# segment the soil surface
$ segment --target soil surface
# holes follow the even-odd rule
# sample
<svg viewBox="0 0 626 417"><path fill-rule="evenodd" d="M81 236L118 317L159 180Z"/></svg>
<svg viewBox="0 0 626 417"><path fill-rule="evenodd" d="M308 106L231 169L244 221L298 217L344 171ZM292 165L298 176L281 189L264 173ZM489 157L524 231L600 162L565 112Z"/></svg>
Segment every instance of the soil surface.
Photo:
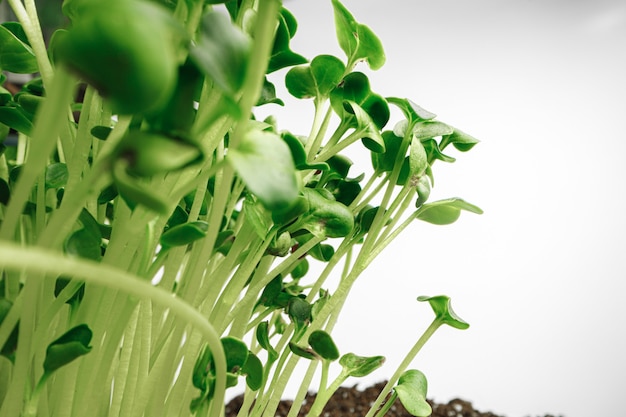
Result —
<svg viewBox="0 0 626 417"><path fill-rule="evenodd" d="M357 387L341 387L334 395L325 408L322 417L364 417L369 410L370 405L374 402L386 383L382 382L360 391ZM454 399L445 405L429 401L433 410L432 417L506 417L492 412L481 412L473 408L470 402L459 399ZM398 399L384 417L412 417L399 401ZM235 417L244 399L240 396L233 399L226 407L225 417ZM297 417L306 417L307 413L315 398L315 394L309 392ZM281 402L275 417L287 417L293 401L286 400ZM557 417L550 415L544 416L545 417Z"/></svg>

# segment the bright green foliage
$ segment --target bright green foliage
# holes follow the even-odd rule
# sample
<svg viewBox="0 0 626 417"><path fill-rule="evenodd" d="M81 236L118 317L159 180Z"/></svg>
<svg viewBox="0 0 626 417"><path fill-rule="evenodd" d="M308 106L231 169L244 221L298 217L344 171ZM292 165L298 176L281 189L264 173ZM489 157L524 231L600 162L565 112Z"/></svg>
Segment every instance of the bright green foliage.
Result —
<svg viewBox="0 0 626 417"><path fill-rule="evenodd" d="M425 204L420 207L417 213L417 218L430 223L438 225L445 225L455 222L459 217L462 210L468 211L478 214L482 214L482 210L476 206L469 203L461 199L453 198Z"/></svg>
<svg viewBox="0 0 626 417"><path fill-rule="evenodd" d="M343 368L346 374L353 377L363 377L369 375L384 364L385 358L382 356L364 357L356 355L352 353L344 354L339 360L339 363Z"/></svg>
<svg viewBox="0 0 626 417"><path fill-rule="evenodd" d="M381 252L418 219L437 225L455 222L463 211L480 214L480 208L458 198L429 201L434 192L435 161L453 163L457 154L471 149L479 142L408 99L385 95L367 74L382 67L386 59L382 43L370 27L358 21L338 0L331 0L337 39L345 58L321 53L310 60L292 49L299 22L280 0L64 0L60 9L70 21L45 41L40 35L34 2L12 1L20 21L0 25L0 70L33 76L17 92L12 85L0 86L0 141L17 136L18 146L0 146L0 417L59 415L136 415L221 416L227 388L246 385L241 417L272 416L287 384L301 384L298 396L304 396L316 371L320 387L309 417L322 416L324 405L347 379L367 376L383 367L384 356L342 355L331 334L354 283ZM447 297L426 297L436 317L397 368L367 417L384 416L383 399L397 396L414 415L426 415L426 379L420 372L406 370L425 342L443 323L461 329L469 326L454 314ZM276 94L284 84L292 97L311 100L309 123L288 132L280 113L272 114L273 105L291 106ZM311 369L304 377L291 375L304 357ZM427 263L428 241L423 241L419 252ZM363 152L370 154L371 166L362 163ZM325 31L328 22L316 22Z"/></svg>
<svg viewBox="0 0 626 417"><path fill-rule="evenodd" d="M463 330L469 328L469 324L456 315L452 308L450 298L447 296L442 295L440 296L435 296L431 297L423 296L418 297L418 301L428 301L436 316L436 320L455 328Z"/></svg>
<svg viewBox="0 0 626 417"><path fill-rule="evenodd" d="M331 337L328 333L322 330L316 330L310 334L308 340L309 344L314 351L323 359L333 361L339 359L340 354L338 349Z"/></svg>
<svg viewBox="0 0 626 417"><path fill-rule="evenodd" d="M313 59L309 65L294 67L287 74L285 78L285 83L288 90L295 98L314 98L323 99L328 97L331 91L339 85L345 73L345 65L337 58L330 55L319 55Z"/></svg>
<svg viewBox="0 0 626 417"><path fill-rule="evenodd" d="M68 178L68 174L67 165L63 163L53 163L46 168L45 179L45 188L57 189L66 185Z"/></svg>
<svg viewBox="0 0 626 417"><path fill-rule="evenodd" d="M135 131L128 134L120 143L116 151L116 157L124 161L128 166L127 170L133 175L144 176L149 176L172 171L183 168L188 165L199 161L202 157L202 152L197 146L175 139L166 137L160 134L140 131Z"/></svg>
<svg viewBox="0 0 626 417"><path fill-rule="evenodd" d="M64 63L99 90L102 95L110 100L114 110L122 114L143 113L157 110L164 105L175 87L177 62L177 48L184 40L184 32L175 20L164 9L147 0L116 0L112 1L98 0L89 2L76 0L66 3L65 11L69 9L69 4L78 3L71 16L72 26L66 35L59 39L55 52L55 57ZM142 19L135 18L142 15Z"/></svg>
<svg viewBox="0 0 626 417"><path fill-rule="evenodd" d="M368 114L375 125L378 129L382 129L388 122L390 115L389 107L385 99L371 90L369 79L363 72L352 72L346 76L338 86L331 93L330 97L333 108L342 118L348 117L350 126L358 125L358 119L354 120L351 116L355 114L347 109L344 104L347 101L355 103L363 109Z"/></svg>
<svg viewBox="0 0 626 417"><path fill-rule="evenodd" d="M397 385L394 389L398 396L402 404L411 415L418 417L427 417L431 415L432 411L431 407L426 400L427 390L427 381L425 376L421 371L415 370L407 370L400 378Z"/></svg>
<svg viewBox="0 0 626 417"><path fill-rule="evenodd" d="M203 221L196 221L194 222L184 223L175 226L169 229L162 234L160 240L161 245L165 247L181 246L190 244L191 243L206 236L209 227L207 223Z"/></svg>
<svg viewBox="0 0 626 417"><path fill-rule="evenodd" d="M337 0L332 1L334 11L335 19L336 32L339 44L348 57L348 63L347 67L351 67L359 61L364 60L368 63L371 69L376 70L382 67L386 60L382 44L378 38L369 27L357 22L350 12Z"/></svg>
<svg viewBox="0 0 626 417"><path fill-rule="evenodd" d="M273 46L267 69L268 74L278 70L284 68L305 63L307 62L306 58L294 52L290 48L290 40L295 36L297 29L297 21L293 15L287 9L283 8L280 12L278 19L278 26L276 30Z"/></svg>
<svg viewBox="0 0 626 417"><path fill-rule="evenodd" d="M46 355L43 365L45 373L50 374L61 367L90 352L92 348L89 344L92 337L92 330L85 324L80 324L69 330L49 345L46 350Z"/></svg>
<svg viewBox="0 0 626 417"><path fill-rule="evenodd" d="M247 68L248 56L250 52L250 41L243 32L231 24L229 19L221 13L209 12L203 18L200 35L198 43L191 48L190 53L193 60L215 83L223 92L231 96L240 90L243 85Z"/></svg>
<svg viewBox="0 0 626 417"><path fill-rule="evenodd" d="M281 211L287 209L296 199L299 187L294 164L291 155L290 149L280 137L274 133L253 128L248 130L239 146L235 149L230 149L227 157L248 188L268 209Z"/></svg>
<svg viewBox="0 0 626 417"><path fill-rule="evenodd" d="M16 73L23 73L25 74L37 72L38 68L36 58L23 33L21 26L15 22L8 22L0 25L0 70Z"/></svg>

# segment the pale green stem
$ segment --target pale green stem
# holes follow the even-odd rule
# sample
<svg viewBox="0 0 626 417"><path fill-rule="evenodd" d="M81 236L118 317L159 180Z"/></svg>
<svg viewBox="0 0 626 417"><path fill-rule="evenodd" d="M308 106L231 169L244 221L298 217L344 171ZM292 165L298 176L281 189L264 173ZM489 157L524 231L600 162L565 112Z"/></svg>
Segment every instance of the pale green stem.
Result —
<svg viewBox="0 0 626 417"><path fill-rule="evenodd" d="M302 407L302 404L305 398L318 365L318 361L312 361L309 366L303 378L298 391L295 396L287 417L297 417Z"/></svg>
<svg viewBox="0 0 626 417"><path fill-rule="evenodd" d="M53 82L48 91L48 97L42 104L32 134L32 146L36 147L37 151L29 152L28 159L23 166L15 188L12 192L11 199L6 211L4 220L0 228L0 240L12 240L15 231L24 206L27 201L36 178L43 172L50 154L54 148L58 135L67 119L65 110L70 101L73 90L73 77L59 68L56 73Z"/></svg>
<svg viewBox="0 0 626 417"><path fill-rule="evenodd" d="M20 0L7 0L21 24L35 55L42 78L46 87L49 86L53 77L53 71L47 53L46 47L38 18L34 0L25 0L23 5Z"/></svg>
<svg viewBox="0 0 626 417"><path fill-rule="evenodd" d="M393 387L408 367L425 344L435 332L443 323L440 318L436 318L429 326L404 358L394 373L390 378L365 417L373 417Z"/></svg>
<svg viewBox="0 0 626 417"><path fill-rule="evenodd" d="M336 144L330 147L325 147L322 152L318 154L315 160L317 162L321 162L325 161L334 156L338 154L343 150L358 140L361 139L366 132L363 128L360 130L356 130L340 141Z"/></svg>
<svg viewBox="0 0 626 417"><path fill-rule="evenodd" d="M137 338L137 327L139 312L136 308L131 317L125 332L123 342L121 346L119 357L119 362L116 368L116 374L114 380L114 389L111 398L111 405L108 412L109 417L113 417L124 414L121 413L122 404L132 399L133 392L134 388L133 383L133 374L136 369L136 365L133 361L132 354L140 349L134 349ZM125 391L128 385L128 393Z"/></svg>
<svg viewBox="0 0 626 417"><path fill-rule="evenodd" d="M224 398L226 378L225 357L219 336L209 322L196 310L188 304L168 292L155 287L135 276L105 264L101 264L84 260L64 258L57 253L33 247L26 249L10 243L0 242L0 266L11 269L25 269L36 274L63 275L72 277L119 290L139 298L147 298L158 304L168 308L185 322L193 325L202 333L212 352L216 369L216 390L212 410L213 415L219 415L224 405Z"/></svg>

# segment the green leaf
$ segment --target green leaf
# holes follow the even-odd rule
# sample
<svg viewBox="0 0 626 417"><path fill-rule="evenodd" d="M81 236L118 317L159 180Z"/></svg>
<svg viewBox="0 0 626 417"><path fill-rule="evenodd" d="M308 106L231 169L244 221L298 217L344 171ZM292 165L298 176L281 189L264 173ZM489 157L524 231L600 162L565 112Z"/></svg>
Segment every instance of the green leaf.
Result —
<svg viewBox="0 0 626 417"><path fill-rule="evenodd" d="M169 202L160 196L155 194L154 190L149 188L127 174L124 169L113 169L115 184L120 196L132 211L138 205L142 205L149 209L162 214L168 214L169 208Z"/></svg>
<svg viewBox="0 0 626 417"><path fill-rule="evenodd" d="M380 68L384 65L386 59L382 44L380 40L373 32L370 28L357 22L351 13L337 0L332 0L335 22L336 34L340 46L348 58L349 64L353 65L361 60L366 61L372 70L376 70Z"/></svg>
<svg viewBox="0 0 626 417"><path fill-rule="evenodd" d="M178 67L177 81L176 86L171 96L161 111L157 114L147 118L147 122L151 126L151 130L161 132L171 137L188 138L192 135L190 133L196 114L194 103L199 100L203 83L205 78L201 71L191 59L187 59L183 64Z"/></svg>
<svg viewBox="0 0 626 417"><path fill-rule="evenodd" d="M404 114L407 120L411 125L417 122L422 121L434 119L436 115L424 109L412 101L408 99L403 99L395 97L387 97L388 103L396 105Z"/></svg>
<svg viewBox="0 0 626 417"><path fill-rule="evenodd" d="M285 231L279 234L273 238L269 246L265 252L273 256L284 257L288 255L293 245L292 240L290 233Z"/></svg>
<svg viewBox="0 0 626 417"><path fill-rule="evenodd" d="M259 358L253 353L249 351L247 359L242 369L242 373L246 375L246 383L249 388L253 391L258 391L261 387L263 382L264 374L263 366Z"/></svg>
<svg viewBox="0 0 626 417"><path fill-rule="evenodd" d="M71 234L66 240L64 245L64 249L67 254L93 260L98 261L102 258L101 239L102 239L101 235L92 233L94 232L86 228L82 228Z"/></svg>
<svg viewBox="0 0 626 417"><path fill-rule="evenodd" d="M344 64L336 57L329 55L319 55L312 59L310 66L311 73L315 82L318 97L328 97L331 91L339 85L346 70Z"/></svg>
<svg viewBox="0 0 626 417"><path fill-rule="evenodd" d="M277 306L276 301L283 288L282 277L279 275L273 279L266 285L261 294L259 299L259 303L264 306L268 307L272 307Z"/></svg>
<svg viewBox="0 0 626 417"><path fill-rule="evenodd" d="M377 153L373 152L371 155L372 165L375 170L379 172L390 172L394 169L402 143L402 137L397 136L393 131L384 131L381 136L385 145L385 151L382 153Z"/></svg>
<svg viewBox="0 0 626 417"><path fill-rule="evenodd" d="M61 367L86 354L91 351L91 346L89 346L92 336L92 332L86 324L80 324L69 330L64 334L49 345L46 350L46 355L43 366L46 374L50 374Z"/></svg>
<svg viewBox="0 0 626 417"><path fill-rule="evenodd" d="M22 26L20 22L14 21L10 21L8 22L4 22L0 25L7 29L17 37L20 41L29 46L30 46L30 41L29 43L28 37Z"/></svg>
<svg viewBox="0 0 626 417"><path fill-rule="evenodd" d="M329 165L324 162L320 163L310 164L307 162L307 158L304 146L300 139L288 132L281 133L282 138L289 147L297 170L320 170L324 171L329 169Z"/></svg>
<svg viewBox="0 0 626 417"><path fill-rule="evenodd" d="M358 28L358 48L353 58L354 61L361 60L366 61L372 70L378 70L385 64L386 58L383 46L381 41L369 27L359 23Z"/></svg>
<svg viewBox="0 0 626 417"><path fill-rule="evenodd" d="M351 13L337 0L332 0L332 4L334 13L335 26L337 39L340 46L348 58L351 58L356 52L358 45L357 37L358 31L358 24Z"/></svg>
<svg viewBox="0 0 626 417"><path fill-rule="evenodd" d="M354 214L343 204L334 200L331 195L324 195L328 194L328 190L304 188L302 193L307 200L309 209L293 226L292 224L293 229L301 228L307 230L316 236L337 237L344 237L351 233L354 227Z"/></svg>
<svg viewBox="0 0 626 417"><path fill-rule="evenodd" d="M284 210L293 204L298 196L298 180L294 163L288 145L275 133L251 128L244 136L238 147L230 149L226 158L232 165L249 190L270 210Z"/></svg>
<svg viewBox="0 0 626 417"><path fill-rule="evenodd" d="M249 351L245 343L241 340L237 338L228 336L221 339L221 341L226 357L227 372L238 373L242 369L248 358Z"/></svg>
<svg viewBox="0 0 626 417"><path fill-rule="evenodd" d="M344 105L344 101L352 101L359 105L371 118L380 131L387 123L390 116L390 112L388 104L383 97L371 91L369 80L365 74L361 72L352 72L345 77L342 81L330 94L331 104L335 112L343 119L351 114L346 112Z"/></svg>
<svg viewBox="0 0 626 417"><path fill-rule="evenodd" d="M402 404L411 415L418 417L427 417L431 415L432 411L431 407L426 400L427 390L427 381L425 375L421 372L417 370L407 370L399 379L398 384L394 388Z"/></svg>
<svg viewBox="0 0 626 417"><path fill-rule="evenodd" d="M74 306L78 305L82 300L84 296L85 288L84 283L81 283L77 290L64 302L69 305ZM55 282L54 295L57 298L62 291L73 279L62 276L57 278Z"/></svg>
<svg viewBox="0 0 626 417"><path fill-rule="evenodd" d="M4 179L0 178L0 204L7 205L10 199L10 188L8 184Z"/></svg>
<svg viewBox="0 0 626 417"><path fill-rule="evenodd" d="M101 191L97 199L98 204L105 204L111 201L116 197L118 196L118 192L114 184L111 184Z"/></svg>
<svg viewBox="0 0 626 417"><path fill-rule="evenodd" d="M274 85L265 78L259 99L256 106L260 106L266 104L276 104L284 107L284 102L276 96L276 90Z"/></svg>
<svg viewBox="0 0 626 417"><path fill-rule="evenodd" d="M306 63L307 59L300 55L294 52L290 48L290 42L297 30L297 22L294 16L286 9L282 8L278 19L279 23L276 32L270 59L267 70L268 74L283 68Z"/></svg>
<svg viewBox="0 0 626 417"><path fill-rule="evenodd" d="M289 317L294 324L296 328L296 333L308 326L311 320L311 305L305 300L301 298L297 297L292 297L289 302L286 310Z"/></svg>
<svg viewBox="0 0 626 417"><path fill-rule="evenodd" d="M430 179L428 175L423 175L418 179L416 187L418 197L416 201L416 207L421 207L428 199L430 195L431 189L431 183Z"/></svg>
<svg viewBox="0 0 626 417"><path fill-rule="evenodd" d="M335 252L334 248L332 245L320 243L314 246L308 253L312 258L323 262L327 262L331 259Z"/></svg>
<svg viewBox="0 0 626 417"><path fill-rule="evenodd" d="M310 266L309 261L305 258L301 258L303 259L298 260L296 264L290 273L293 279L297 280L303 277L308 273Z"/></svg>
<svg viewBox="0 0 626 417"><path fill-rule="evenodd" d="M106 140L113 129L111 127L105 126L95 126L90 131L91 135L100 140Z"/></svg>
<svg viewBox="0 0 626 417"><path fill-rule="evenodd" d="M312 349L322 358L326 360L332 361L336 360L340 357L340 353L331 336L326 332L322 330L316 330L311 333L308 339L308 342Z"/></svg>
<svg viewBox="0 0 626 417"><path fill-rule="evenodd" d="M129 173L140 176L147 176L179 170L198 162L203 158L203 154L199 146L178 139L165 136L161 134L142 131L133 131L126 135L115 149L115 157L127 161Z"/></svg>
<svg viewBox="0 0 626 417"><path fill-rule="evenodd" d="M45 178L45 185L46 189L57 189L65 186L67 182L69 175L67 167L65 163L53 163L46 167Z"/></svg>
<svg viewBox="0 0 626 417"><path fill-rule="evenodd" d="M369 230L380 207L373 207L368 205L359 212L356 218L357 229L358 231L358 235L365 235Z"/></svg>
<svg viewBox="0 0 626 417"><path fill-rule="evenodd" d="M469 324L456 315L452 308L450 297L443 295L435 296L430 297L426 296L420 296L416 299L421 302L428 301L435 314L436 319L452 327L463 330L469 328Z"/></svg>
<svg viewBox="0 0 626 417"><path fill-rule="evenodd" d="M253 227L258 237L262 239L265 239L271 226L271 220L261 204L258 203L251 197L247 195L242 204L243 206L242 212L243 212L245 220Z"/></svg>
<svg viewBox="0 0 626 417"><path fill-rule="evenodd" d="M30 46L18 38L9 28L6 23L0 26L0 70L14 73L31 74L39 71L35 56Z"/></svg>
<svg viewBox="0 0 626 417"><path fill-rule="evenodd" d="M212 392L212 390L208 390L209 386L208 381L208 376L211 368L212 354L207 344L203 348L195 362L192 374L192 381L193 385L204 393L208 392Z"/></svg>
<svg viewBox="0 0 626 417"><path fill-rule="evenodd" d="M18 104L24 111L30 115L34 116L37 110L42 103L45 99L39 96L25 92L16 94L14 98Z"/></svg>
<svg viewBox="0 0 626 417"><path fill-rule="evenodd" d="M289 93L295 97L300 99L313 98L318 96L318 92L315 84L315 80L313 77L310 66L297 66L289 70L285 77L285 84Z"/></svg>
<svg viewBox="0 0 626 417"><path fill-rule="evenodd" d="M416 217L421 220L438 225L445 225L453 223L459 218L462 210L478 214L482 214L484 212L478 207L458 198L452 198L424 204L418 209Z"/></svg>
<svg viewBox="0 0 626 417"><path fill-rule="evenodd" d="M345 65L337 58L330 55L319 55L314 58L309 65L296 67L292 68L286 75L285 80L285 84L290 94L297 98L310 98L315 97L322 99L329 96L330 92L339 85L345 72Z"/></svg>
<svg viewBox="0 0 626 417"><path fill-rule="evenodd" d="M169 247L182 246L190 244L197 240L204 238L206 236L208 229L208 223L201 221L195 221L174 226L170 228L161 235L160 242L163 247Z"/></svg>
<svg viewBox="0 0 626 417"><path fill-rule="evenodd" d="M440 149L444 149L447 145L451 143L458 150L464 152L471 150L479 141L479 140L455 128L454 129L453 133L442 137L442 140L440 144Z"/></svg>
<svg viewBox="0 0 626 417"><path fill-rule="evenodd" d="M435 137L449 135L453 133L453 128L446 124L438 121L434 121L424 121L416 123L413 128L413 132L414 138L421 141Z"/></svg>
<svg viewBox="0 0 626 417"><path fill-rule="evenodd" d="M269 322L265 321L258 324L256 331L256 339L260 346L268 352L268 361L272 362L278 358L278 353L273 347L270 342L269 337Z"/></svg>
<svg viewBox="0 0 626 417"><path fill-rule="evenodd" d="M349 101L344 101L344 110L348 113L354 115L357 123L357 130L363 131L361 139L366 148L375 153L381 153L385 151L385 144L378 127L367 112L360 106L356 103L348 100Z"/></svg>
<svg viewBox="0 0 626 417"><path fill-rule="evenodd" d="M249 38L224 14L213 11L204 15L201 26L200 34L197 44L190 49L190 55L192 59L205 74L210 77L223 92L232 95L241 89L245 80L251 44Z"/></svg>
<svg viewBox="0 0 626 417"><path fill-rule="evenodd" d="M421 141L414 138L411 142L409 157L410 176L413 178L417 178L422 177L429 165L428 161L428 157L425 149Z"/></svg>
<svg viewBox="0 0 626 417"><path fill-rule="evenodd" d="M65 1L62 10L72 18L72 27L62 36L58 36L53 47L54 59L65 64L98 90L101 96L106 97L116 114L126 114L158 112L168 100L176 85L180 52L187 40L187 32L168 10L152 1Z"/></svg>
<svg viewBox="0 0 626 417"><path fill-rule="evenodd" d="M92 235L100 240L102 237L102 225L98 223L91 213L84 207L79 214L78 220L82 225L84 229L88 231Z"/></svg>
<svg viewBox="0 0 626 417"><path fill-rule="evenodd" d="M296 355L309 360L316 360L320 359L318 356L312 349L305 347L300 346L293 342L289 342L289 347L292 352Z"/></svg>
<svg viewBox="0 0 626 417"><path fill-rule="evenodd" d="M348 353L339 358L339 363L343 368L343 372L349 376L356 377L363 377L368 375L383 365L386 359L382 356L364 357L356 355L352 353Z"/></svg>
<svg viewBox="0 0 626 417"><path fill-rule="evenodd" d="M442 153L440 147L435 139L423 139L422 143L427 153L429 162L431 162L437 159L445 162L450 163L455 162L455 158L449 156Z"/></svg>
<svg viewBox="0 0 626 417"><path fill-rule="evenodd" d="M13 98L11 92L4 88L2 85L5 82L1 80L0 85L0 106L4 106L11 102Z"/></svg>
<svg viewBox="0 0 626 417"><path fill-rule="evenodd" d="M25 135L30 135L33 128L33 124L30 115L18 105L14 103L10 103L10 105L0 107L0 123L8 126Z"/></svg>

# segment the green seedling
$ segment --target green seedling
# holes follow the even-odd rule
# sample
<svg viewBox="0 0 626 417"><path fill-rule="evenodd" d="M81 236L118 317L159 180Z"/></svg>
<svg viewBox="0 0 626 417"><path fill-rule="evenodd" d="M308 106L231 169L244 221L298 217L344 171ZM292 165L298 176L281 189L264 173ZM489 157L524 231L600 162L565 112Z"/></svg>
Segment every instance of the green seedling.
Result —
<svg viewBox="0 0 626 417"><path fill-rule="evenodd" d="M0 76L0 140L17 138L17 144L0 144L0 416L223 416L226 390L246 390L239 417L272 417L288 385L300 384L290 417L294 417L317 372L321 379L310 416L320 416L332 394L346 381L381 371L385 357L342 354L330 336L356 280L391 242L419 220L437 225L454 223L463 212L481 214L480 208L460 198L431 200L435 193L435 163L453 163L458 153L468 152L479 142L405 97L392 96L370 80L369 72L382 69L387 58L381 40L338 0L330 0L341 55L306 56L293 50L299 20L278 0L64 0L58 9L66 23L45 40L34 1L8 0L19 21L0 24L0 70L32 77L17 92ZM397 398L416 416L428 415L425 375L407 368L428 338L443 324L462 329L468 326L452 312L447 296L419 298L429 303L437 316L390 379L381 397ZM284 86L293 98L311 103L310 125L289 132L283 128L284 116L271 110L293 105L286 97L277 97L277 86ZM302 360L310 366L303 377L293 374ZM367 417L385 413L377 402Z"/></svg>
<svg viewBox="0 0 626 417"><path fill-rule="evenodd" d="M407 368L432 335L444 324L462 330L469 328L469 324L456 315L451 306L451 302L449 297L443 295L431 297L423 296L418 297L418 301L429 303L435 315L434 319L402 361L379 395L366 417L382 417L386 411L381 405L392 388L396 390L393 397L399 396L403 404L410 406L406 409L418 417L427 417L431 412L425 401L427 386L425 377L418 371L406 371ZM392 387L398 382L396 389Z"/></svg>

